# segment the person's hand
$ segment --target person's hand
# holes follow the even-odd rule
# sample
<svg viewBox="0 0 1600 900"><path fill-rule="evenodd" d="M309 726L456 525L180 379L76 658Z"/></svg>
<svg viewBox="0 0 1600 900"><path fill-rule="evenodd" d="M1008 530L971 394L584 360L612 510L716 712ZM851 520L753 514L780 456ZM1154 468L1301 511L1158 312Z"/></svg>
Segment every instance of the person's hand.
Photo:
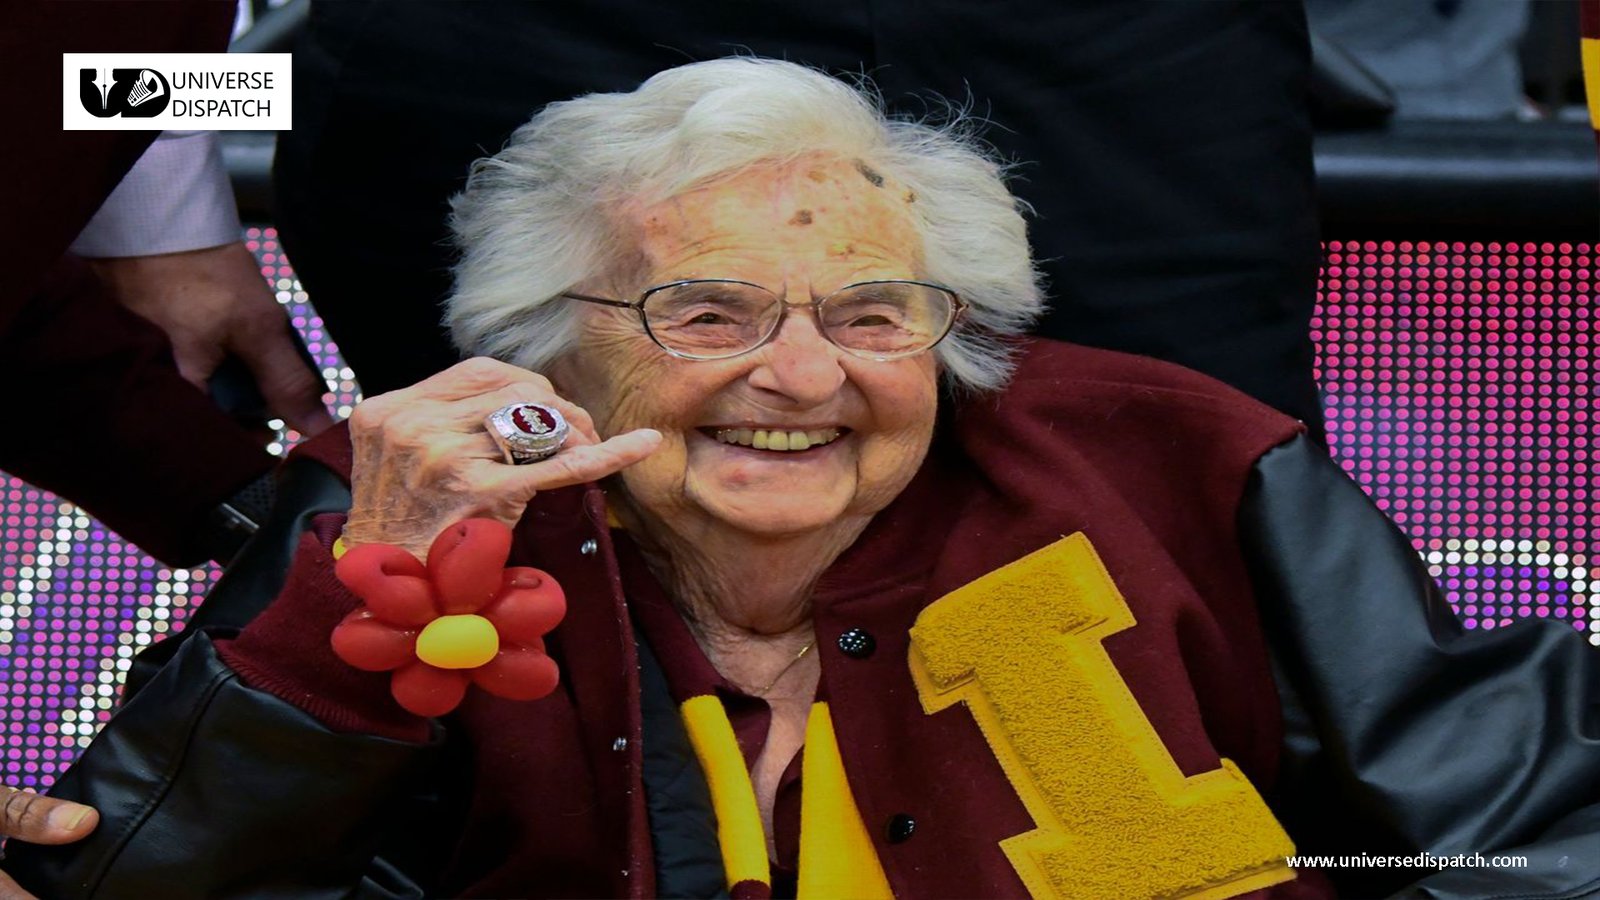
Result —
<svg viewBox="0 0 1600 900"><path fill-rule="evenodd" d="M268 407L291 427L305 435L313 435L334 424L321 400L327 386L306 366L293 341L287 315L261 275L257 261L241 241L214 248L151 256L87 260L92 270L122 305L162 328L172 344L176 364L182 376L205 392L209 378L230 354L248 366Z"/></svg>
<svg viewBox="0 0 1600 900"><path fill-rule="evenodd" d="M86 806L0 785L0 838L39 844L64 844L82 839L94 830L100 820L97 811ZM4 874L0 871L0 900L37 900Z"/></svg>
<svg viewBox="0 0 1600 900"><path fill-rule="evenodd" d="M491 517L513 528L536 492L597 480L621 470L653 453L661 443L660 432L644 428L601 440L588 413L558 395L545 377L493 359L473 358L408 388L370 398L358 405L349 420L353 450L352 507L342 536L348 548L371 542L401 546L425 562L428 547L441 531L464 518ZM526 465L508 465L483 425L486 417L501 407L520 402L541 404L559 410L571 427L564 449L549 459Z"/></svg>

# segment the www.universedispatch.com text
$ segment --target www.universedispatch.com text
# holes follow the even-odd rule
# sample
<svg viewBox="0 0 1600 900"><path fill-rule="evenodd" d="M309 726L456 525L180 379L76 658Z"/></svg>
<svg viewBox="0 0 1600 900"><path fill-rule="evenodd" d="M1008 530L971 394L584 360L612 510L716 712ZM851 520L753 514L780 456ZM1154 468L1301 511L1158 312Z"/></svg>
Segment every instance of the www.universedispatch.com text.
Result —
<svg viewBox="0 0 1600 900"><path fill-rule="evenodd" d="M1486 857L1479 853L1439 856L1424 851L1413 855L1385 855L1361 854L1330 856L1295 856L1285 857L1289 866L1295 868L1433 868L1437 869L1458 868L1526 868L1529 859L1522 855L1509 855Z"/></svg>

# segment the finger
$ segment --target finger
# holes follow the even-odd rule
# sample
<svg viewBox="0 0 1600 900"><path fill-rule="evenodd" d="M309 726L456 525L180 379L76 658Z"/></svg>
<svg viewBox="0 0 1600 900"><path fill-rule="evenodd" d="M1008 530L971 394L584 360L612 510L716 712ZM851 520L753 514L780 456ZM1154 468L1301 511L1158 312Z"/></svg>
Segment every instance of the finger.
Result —
<svg viewBox="0 0 1600 900"><path fill-rule="evenodd" d="M436 464L448 461L455 458L485 460L503 462L504 456L497 442L491 437L486 428L470 434L447 433L432 441L424 458L425 463ZM575 443L582 443L582 439L575 435L570 438Z"/></svg>
<svg viewBox="0 0 1600 900"><path fill-rule="evenodd" d="M472 458L505 462L505 456L497 439L489 433L488 428L484 428L480 433L472 437L470 449L462 454ZM569 432L566 438L561 444L562 452L578 448L596 445L600 443L598 439L575 429Z"/></svg>
<svg viewBox="0 0 1600 900"><path fill-rule="evenodd" d="M489 493L530 498L539 491L555 489L595 481L615 473L644 459L657 450L663 441L661 433L653 429L637 429L592 445L567 448L548 460L521 466L500 466L485 478Z"/></svg>
<svg viewBox="0 0 1600 900"><path fill-rule="evenodd" d="M179 337L171 340L174 361L181 377L202 390L209 393L209 381L225 357L217 347L201 342L191 342Z"/></svg>
<svg viewBox="0 0 1600 900"><path fill-rule="evenodd" d="M3 801L0 805L0 835L30 843L47 844L71 843L91 833L98 823L98 813L93 808L79 804L9 787L3 787Z"/></svg>
<svg viewBox="0 0 1600 900"><path fill-rule="evenodd" d="M305 363L295 346L290 330L267 329L248 343L232 348L251 371L268 407L294 429L307 436L315 435L332 426L335 422L321 402L327 386Z"/></svg>
<svg viewBox="0 0 1600 900"><path fill-rule="evenodd" d="M452 417L440 403L412 405L394 412L375 430L365 418L352 417L352 436L357 459L363 462L367 473L389 471L409 484L424 485L440 473L450 474L462 463L473 461L492 461L503 465L504 456L497 442L481 419L456 431L440 423ZM569 433L564 446L576 447L598 442L573 429Z"/></svg>
<svg viewBox="0 0 1600 900"><path fill-rule="evenodd" d="M512 403L527 402L549 405L559 410L576 431L584 431L584 424L591 421L587 413L558 394L547 378L535 372L485 357L477 357L459 363L410 387L367 397L356 408L351 420L352 430L377 428L399 415L424 412L423 418L434 423L443 423L459 433L473 433L484 427L483 419L495 410Z"/></svg>
<svg viewBox="0 0 1600 900"><path fill-rule="evenodd" d="M452 401L473 398L515 384L532 384L554 394L549 381L542 374L488 357L475 357L463 361L407 389L415 394L415 399L428 399Z"/></svg>
<svg viewBox="0 0 1600 900"><path fill-rule="evenodd" d="M600 443L592 418L586 410L549 389L532 382L523 382L506 386L471 399L459 401L451 406L457 424L464 430L474 430L485 427L484 420L498 409L521 403L528 403L550 407L558 411L570 426L569 441L581 437L581 444Z"/></svg>

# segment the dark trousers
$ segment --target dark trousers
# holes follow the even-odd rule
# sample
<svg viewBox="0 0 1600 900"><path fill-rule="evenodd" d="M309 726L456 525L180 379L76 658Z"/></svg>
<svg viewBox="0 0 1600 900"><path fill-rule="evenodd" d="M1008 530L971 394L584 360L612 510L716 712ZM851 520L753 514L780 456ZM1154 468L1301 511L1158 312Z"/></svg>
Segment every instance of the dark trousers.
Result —
<svg viewBox="0 0 1600 900"><path fill-rule="evenodd" d="M841 4L783 2L365 3L314 4L312 25L295 55L296 127L280 139L276 174L282 239L310 294L368 395L408 385L457 360L439 324L439 307L449 292L446 211L472 160L493 153L539 106L586 92L630 90L661 68L737 52L787 58L841 73L868 73L895 111L938 113L947 97L992 123L985 135L1005 157L1018 161L1014 190L1033 205L1032 241L1049 279L1051 303L1041 334L1164 358L1204 371L1320 428L1307 331L1319 261L1305 90L1309 60L1303 11L1297 3L887 0Z"/></svg>

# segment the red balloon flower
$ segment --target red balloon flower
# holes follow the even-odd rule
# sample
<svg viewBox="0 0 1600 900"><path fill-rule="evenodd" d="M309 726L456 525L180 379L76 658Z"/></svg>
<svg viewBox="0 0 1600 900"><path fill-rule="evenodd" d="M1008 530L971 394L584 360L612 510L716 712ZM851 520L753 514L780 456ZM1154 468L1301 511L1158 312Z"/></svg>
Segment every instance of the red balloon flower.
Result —
<svg viewBox="0 0 1600 900"><path fill-rule="evenodd" d="M546 572L526 567L505 568L513 535L507 526L490 519L468 519L446 529L431 545L426 566L399 546L369 543L348 551L336 563L336 576L366 604L350 613L332 632L332 648L342 660L364 671L393 671L390 688L399 705L416 715L439 716L457 708L470 682L497 696L519 700L533 700L549 694L558 682L558 668L545 653L542 637L560 621L565 611L564 592Z"/></svg>

